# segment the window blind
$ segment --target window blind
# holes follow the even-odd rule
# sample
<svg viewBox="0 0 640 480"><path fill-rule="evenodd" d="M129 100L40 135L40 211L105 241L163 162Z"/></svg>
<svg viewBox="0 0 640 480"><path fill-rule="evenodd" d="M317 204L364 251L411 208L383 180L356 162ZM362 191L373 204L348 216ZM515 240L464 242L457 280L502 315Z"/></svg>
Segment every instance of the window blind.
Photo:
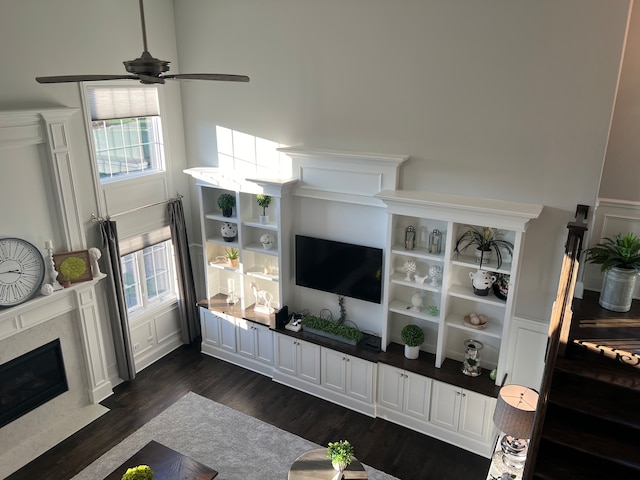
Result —
<svg viewBox="0 0 640 480"><path fill-rule="evenodd" d="M120 255L123 256L128 254L162 242L171 239L171 231L169 225L160 229L137 236L122 240L119 241Z"/></svg>
<svg viewBox="0 0 640 480"><path fill-rule="evenodd" d="M91 115L92 120L106 120L122 118L131 118L153 116L159 116L159 110L158 94L156 86L137 86L133 87L119 86L111 87L87 87L88 98Z"/></svg>

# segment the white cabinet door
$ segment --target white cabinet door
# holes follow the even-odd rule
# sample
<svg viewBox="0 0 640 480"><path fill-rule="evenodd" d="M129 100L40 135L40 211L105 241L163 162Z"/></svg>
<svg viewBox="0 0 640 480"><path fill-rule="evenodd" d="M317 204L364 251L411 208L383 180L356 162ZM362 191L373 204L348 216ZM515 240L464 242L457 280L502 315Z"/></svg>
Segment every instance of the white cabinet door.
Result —
<svg viewBox="0 0 640 480"><path fill-rule="evenodd" d="M200 308L202 338L204 344L214 347L220 347L220 318L206 308Z"/></svg>
<svg viewBox="0 0 640 480"><path fill-rule="evenodd" d="M231 319L220 317L220 347L231 352L236 353L236 330L235 321Z"/></svg>
<svg viewBox="0 0 640 480"><path fill-rule="evenodd" d="M428 421L432 379L417 374L405 372L404 383L404 402L403 409L405 413L425 421Z"/></svg>
<svg viewBox="0 0 640 480"><path fill-rule="evenodd" d="M271 365L273 364L274 355L273 348L273 332L267 326L258 324L253 325L255 336L255 358L263 363Z"/></svg>
<svg viewBox="0 0 640 480"><path fill-rule="evenodd" d="M326 388L344 394L346 391L346 363L347 355L327 348L321 348L321 374L322 378L321 383Z"/></svg>
<svg viewBox="0 0 640 480"><path fill-rule="evenodd" d="M460 407L462 389L458 387L437 381L433 381L432 390L431 408L429 420L434 424L453 431L458 431Z"/></svg>
<svg viewBox="0 0 640 480"><path fill-rule="evenodd" d="M401 412L403 407L404 377L404 371L395 367L384 364L379 364L378 369L378 392L377 401L380 406Z"/></svg>
<svg viewBox="0 0 640 480"><path fill-rule="evenodd" d="M236 319L237 349L237 354L251 358L255 358L256 346L256 341L253 323L243 319Z"/></svg>
<svg viewBox="0 0 640 480"><path fill-rule="evenodd" d="M373 403L374 377L374 366L371 362L355 357L346 355L346 394L353 398L369 403Z"/></svg>
<svg viewBox="0 0 640 480"><path fill-rule="evenodd" d="M496 399L467 390L462 390L462 400L461 402L458 432L468 437L484 442L488 441L494 432L493 413L495 407Z"/></svg>
<svg viewBox="0 0 640 480"><path fill-rule="evenodd" d="M320 384L320 346L318 345L303 341L297 341L297 369L298 377L312 383Z"/></svg>
<svg viewBox="0 0 640 480"><path fill-rule="evenodd" d="M297 344L295 338L279 334L275 334L275 365L277 369L284 373L291 375L297 375Z"/></svg>

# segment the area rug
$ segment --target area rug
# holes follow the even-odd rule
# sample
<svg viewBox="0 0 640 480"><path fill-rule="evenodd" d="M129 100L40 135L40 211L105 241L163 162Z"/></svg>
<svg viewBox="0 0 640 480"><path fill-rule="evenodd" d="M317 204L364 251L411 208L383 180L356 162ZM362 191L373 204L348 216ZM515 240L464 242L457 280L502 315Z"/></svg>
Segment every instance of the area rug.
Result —
<svg viewBox="0 0 640 480"><path fill-rule="evenodd" d="M151 440L155 440L220 472L215 480L286 480L290 466L302 453L321 446L196 394L190 392L76 475L72 480L94 480L104 478L127 459ZM398 480L397 478L363 464L370 480Z"/></svg>

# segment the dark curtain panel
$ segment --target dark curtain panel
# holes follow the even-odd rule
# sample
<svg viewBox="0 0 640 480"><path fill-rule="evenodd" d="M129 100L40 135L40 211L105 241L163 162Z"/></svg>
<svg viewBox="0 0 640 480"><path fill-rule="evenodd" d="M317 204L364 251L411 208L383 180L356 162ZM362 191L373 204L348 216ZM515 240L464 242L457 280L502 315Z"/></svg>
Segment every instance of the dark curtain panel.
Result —
<svg viewBox="0 0 640 480"><path fill-rule="evenodd" d="M103 256L105 260L107 277L109 280L112 303L112 313L110 317L119 375L124 380L131 380L135 378L136 373L130 335L127 308L124 292L120 259L120 254L116 222L109 220L103 220L99 224L103 247Z"/></svg>
<svg viewBox="0 0 640 480"><path fill-rule="evenodd" d="M167 206L176 262L179 294L179 306L181 315L182 333L183 343L190 343L199 338L201 334L199 314L189 250L182 200L178 198L169 202Z"/></svg>

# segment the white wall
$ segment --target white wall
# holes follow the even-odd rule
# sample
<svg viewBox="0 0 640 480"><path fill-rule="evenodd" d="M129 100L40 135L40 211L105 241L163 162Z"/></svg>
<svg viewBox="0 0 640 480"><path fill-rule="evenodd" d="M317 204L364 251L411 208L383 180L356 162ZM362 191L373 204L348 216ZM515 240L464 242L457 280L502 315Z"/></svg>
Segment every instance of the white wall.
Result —
<svg viewBox="0 0 640 480"><path fill-rule="evenodd" d="M630 2L626 0L534 0L516 2L504 0L400 0L327 0L320 2L309 0L193 0L176 3L176 32L182 70L248 74L252 82L218 87L192 82L181 87L190 165L216 165L211 147L216 124L284 144L408 155L412 158L402 169L401 187L520 201L545 205L544 214L529 227L516 312L524 317L547 320L555 294L568 221L573 218L577 204L594 205L606 147Z"/></svg>
<svg viewBox="0 0 640 480"><path fill-rule="evenodd" d="M172 71L249 74L251 83L187 82L166 85L170 106L171 156L176 163L174 185L179 192L192 184L180 166L215 165L215 125L219 125L284 144L410 155L411 159L402 169L401 187L500 198L546 205L544 213L529 228L517 311L522 316L546 320L557 282L566 226L579 202L593 205L603 165L630 0L483 0L349 0L269 0L157 0L145 2L149 48L154 56L172 61ZM0 6L0 60L3 70L0 109L46 106L81 106L77 85L38 85L33 78L39 75L123 72L122 60L138 57L142 49L137 2L130 0L60 0L56 1L4 0ZM96 211L85 133L79 114L72 120L72 147L84 219ZM12 182L20 165L2 158L2 183ZM23 227L1 215L2 234L9 234ZM41 192L30 191L36 205L42 204ZM181 128L180 95L184 106L185 130ZM89 244L98 242L87 223ZM184 138L189 158L184 159ZM199 238L196 225L191 238Z"/></svg>

